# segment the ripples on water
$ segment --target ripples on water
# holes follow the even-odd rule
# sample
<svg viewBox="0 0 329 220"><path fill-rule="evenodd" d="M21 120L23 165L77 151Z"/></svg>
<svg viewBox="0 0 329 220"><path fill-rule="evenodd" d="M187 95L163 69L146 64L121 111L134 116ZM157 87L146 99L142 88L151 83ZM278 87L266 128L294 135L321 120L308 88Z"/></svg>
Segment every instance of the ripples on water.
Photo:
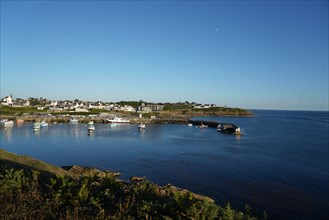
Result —
<svg viewBox="0 0 329 220"><path fill-rule="evenodd" d="M17 153L31 156L59 166L75 164L85 166L90 166L122 172L122 179L127 180L131 175L144 176L159 184L170 183L213 198L221 204L229 200L233 206L241 208L246 203L259 210L266 210L270 219L328 219L327 211L329 207L328 203L328 127L329 121L328 112L261 111L255 111L255 118L207 117L201 119L216 121L234 123L242 128L244 135L239 138L234 136L217 133L215 129L201 129L180 125L148 125L145 132L137 132L137 125L119 125L113 128L106 124L96 124L96 134L88 136L86 125L55 124L38 132L32 132L32 125L28 123L21 126L8 129L1 129L1 148Z"/></svg>

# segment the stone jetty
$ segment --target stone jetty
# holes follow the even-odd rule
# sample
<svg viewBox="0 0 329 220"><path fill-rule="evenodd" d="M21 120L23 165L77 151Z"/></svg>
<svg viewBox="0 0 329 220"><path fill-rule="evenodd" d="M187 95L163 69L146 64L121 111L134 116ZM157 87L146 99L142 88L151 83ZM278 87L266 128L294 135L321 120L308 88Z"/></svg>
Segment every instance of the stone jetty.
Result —
<svg viewBox="0 0 329 220"><path fill-rule="evenodd" d="M238 128L239 127L232 123L226 123L210 121L193 120L189 120L188 123L190 123L194 125L194 126L198 126L205 125L211 128L217 128L219 124L220 126L221 124L222 128L221 132L229 134L232 134L236 132L236 128L237 130Z"/></svg>

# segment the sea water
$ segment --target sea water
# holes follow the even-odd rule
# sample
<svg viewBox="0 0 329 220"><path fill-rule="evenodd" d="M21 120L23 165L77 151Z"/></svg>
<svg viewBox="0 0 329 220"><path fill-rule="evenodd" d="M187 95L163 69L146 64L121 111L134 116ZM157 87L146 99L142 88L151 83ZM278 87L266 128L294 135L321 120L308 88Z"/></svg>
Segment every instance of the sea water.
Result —
<svg viewBox="0 0 329 220"><path fill-rule="evenodd" d="M329 117L328 112L254 110L254 117L202 117L193 119L232 123L236 124L241 128L243 135L239 136L218 133L214 128L207 128L201 129L184 125L147 125L146 131L138 132L137 125L120 125L111 127L107 124L95 124L96 133L88 136L86 124L51 124L47 127L35 132L32 131L32 124L28 123L10 128L0 128L0 134L1 148L16 153L30 156L58 166L73 165L90 166L122 173L121 179L128 180L130 176L143 176L160 185L169 183L215 199L218 204L223 205L228 201L233 207L242 209L246 203L259 212L266 211L269 219L328 219L329 199L328 175Z"/></svg>

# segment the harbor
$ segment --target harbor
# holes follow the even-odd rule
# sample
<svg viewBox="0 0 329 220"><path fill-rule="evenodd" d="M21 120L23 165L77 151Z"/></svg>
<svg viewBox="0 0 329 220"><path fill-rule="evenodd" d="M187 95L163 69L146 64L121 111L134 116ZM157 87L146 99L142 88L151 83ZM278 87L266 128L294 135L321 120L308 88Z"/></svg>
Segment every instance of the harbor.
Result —
<svg viewBox="0 0 329 220"><path fill-rule="evenodd" d="M93 116L85 117L87 116L46 116L42 116L10 117L2 118L1 126L14 125L14 121L18 124L25 122L34 122L34 129L38 129L39 125L44 125L62 123L69 123L73 124L82 123L86 124L95 123L102 123L119 124L123 123L136 124L140 124L142 118L129 116L123 117L119 117L115 116L111 117ZM175 117L159 118L153 117L155 118L143 118L144 129L146 124L168 124L187 125L206 128L206 127L213 128L217 129L217 131L228 134L234 134L239 128L238 126L232 123L227 123L215 121L199 120L192 120L186 117Z"/></svg>
<svg viewBox="0 0 329 220"><path fill-rule="evenodd" d="M232 206L242 209L246 203L254 209L267 212L269 219L288 219L292 216L301 219L326 219L328 207L327 193L328 189L328 176L325 168L327 163L327 151L328 141L326 132L319 132L319 129L326 131L328 123L328 114L324 112L255 111L256 117L236 117L232 118L216 117L200 117L192 119L208 124L208 128L196 128L197 123L188 127L189 120L184 121L175 120L169 121L161 120L156 123L148 123L149 119L143 118L146 127L144 132L138 132L139 118L135 117L136 122L113 126L108 123L94 123L95 131L91 136L87 132L87 123L80 121L76 124L68 124L69 116L64 123L52 123L36 132L32 132L32 122L26 122L0 130L1 147L11 152L40 159L52 164L62 166L79 165L85 167L94 167L111 170L122 173L121 178L127 182L131 176L144 177L160 185L169 183L212 198L219 204L229 201ZM242 128L243 136L227 135L216 131L216 123L221 122L231 123ZM293 133L286 133L286 128L294 128L295 141L287 143L287 137ZM308 181L314 179L318 181ZM305 136L306 131L309 135Z"/></svg>

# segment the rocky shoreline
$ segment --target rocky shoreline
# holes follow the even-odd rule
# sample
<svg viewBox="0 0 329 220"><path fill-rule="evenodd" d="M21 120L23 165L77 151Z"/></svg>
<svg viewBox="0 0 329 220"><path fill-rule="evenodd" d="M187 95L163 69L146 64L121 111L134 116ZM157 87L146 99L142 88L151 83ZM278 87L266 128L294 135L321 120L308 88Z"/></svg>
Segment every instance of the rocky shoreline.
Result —
<svg viewBox="0 0 329 220"><path fill-rule="evenodd" d="M75 165L66 166L58 167L47 163L40 160L35 159L31 157L18 155L4 150L0 148L0 158L1 166L5 167L8 169L12 168L15 169L35 170L49 176L67 176L72 178L87 177L91 177L95 175L101 178L105 177L109 174L114 177L120 177L121 173L108 170L100 170L96 168L92 167L83 167ZM163 186L157 186L159 192L162 192L162 194L169 189L179 192L186 193L190 193L196 198L200 200L204 200L208 202L214 203L214 200L206 196L193 193L185 189L180 188L172 185L169 183ZM124 182L125 184L129 184L146 181L145 177L132 176L130 179L130 183L128 182ZM123 181L117 178L117 181L123 182ZM169 194L167 192L165 194Z"/></svg>
<svg viewBox="0 0 329 220"><path fill-rule="evenodd" d="M170 184L160 186L151 182L144 177L131 177L129 183L116 178L121 174L115 172L99 170L95 168L75 166L58 167L30 157L19 155L0 149L0 201L0 219L120 219L257 219L250 215L250 208L243 211L236 211L228 204L224 207L217 205L214 200L209 197L191 192L189 190L176 187Z"/></svg>
<svg viewBox="0 0 329 220"><path fill-rule="evenodd" d="M247 114L220 114L206 113L190 112L190 114L184 113L186 114L179 114L180 112L163 112L152 115L153 114L147 114L141 119L135 114L128 114L120 112L115 115L125 118L129 120L131 124L138 124L142 122L146 124L188 124L192 117L202 116L213 117L253 117L253 113ZM68 115L62 116L46 114L48 115L41 114L39 115L29 115L25 116L7 115L1 115L0 119L5 119L12 120L16 121L17 119L21 119L27 122L39 122L44 121L50 123L69 123L70 119L74 116L79 120L79 123L87 123L92 120L95 123L108 123L107 120L110 117L102 116L90 116Z"/></svg>

